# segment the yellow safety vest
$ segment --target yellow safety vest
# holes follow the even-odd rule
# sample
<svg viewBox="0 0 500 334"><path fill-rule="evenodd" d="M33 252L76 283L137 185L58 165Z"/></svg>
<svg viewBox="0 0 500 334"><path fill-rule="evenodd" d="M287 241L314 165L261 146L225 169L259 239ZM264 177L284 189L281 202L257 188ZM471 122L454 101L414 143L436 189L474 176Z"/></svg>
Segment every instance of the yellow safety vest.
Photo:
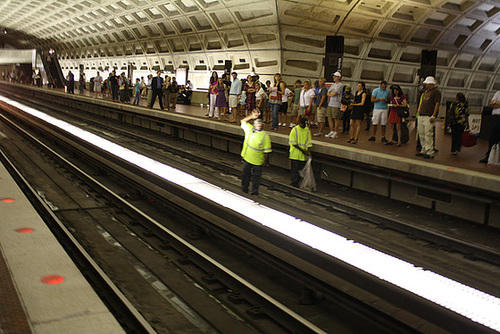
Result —
<svg viewBox="0 0 500 334"><path fill-rule="evenodd" d="M255 165L260 165L264 164L265 158L265 153L272 153L270 136L266 132L262 131L254 131L254 126L247 122L241 123L241 127L245 132L245 138L242 149L241 154L242 158L249 163Z"/></svg>
<svg viewBox="0 0 500 334"><path fill-rule="evenodd" d="M289 158L293 160L306 161L309 157L293 145L297 145L305 150L312 147L312 138L310 130L307 126L303 128L298 125L291 130L289 137L289 146L290 144Z"/></svg>

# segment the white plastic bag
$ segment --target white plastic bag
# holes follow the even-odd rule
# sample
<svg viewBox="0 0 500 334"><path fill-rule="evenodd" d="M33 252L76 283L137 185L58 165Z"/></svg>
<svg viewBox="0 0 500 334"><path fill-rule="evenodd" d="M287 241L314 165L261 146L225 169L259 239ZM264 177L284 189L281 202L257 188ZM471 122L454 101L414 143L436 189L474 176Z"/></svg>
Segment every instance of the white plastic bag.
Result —
<svg viewBox="0 0 500 334"><path fill-rule="evenodd" d="M500 165L500 149L499 144L495 144L491 149L488 160L488 164L495 165Z"/></svg>
<svg viewBox="0 0 500 334"><path fill-rule="evenodd" d="M312 163L312 159L313 158L309 157L304 168L300 171L300 175L302 179L300 183L300 188L303 189L309 190L313 192L317 191L316 190L316 184L312 166L311 161Z"/></svg>

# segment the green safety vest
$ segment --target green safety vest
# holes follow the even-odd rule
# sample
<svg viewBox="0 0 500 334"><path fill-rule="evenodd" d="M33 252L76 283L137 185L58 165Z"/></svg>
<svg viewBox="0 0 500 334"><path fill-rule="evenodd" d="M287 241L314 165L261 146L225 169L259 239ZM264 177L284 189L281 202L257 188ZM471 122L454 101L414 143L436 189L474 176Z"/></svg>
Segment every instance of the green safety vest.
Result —
<svg viewBox="0 0 500 334"><path fill-rule="evenodd" d="M241 127L245 132L245 138L242 149L241 154L242 158L249 163L255 165L263 165L265 160L265 153L272 153L271 145L271 141L270 137L266 132L262 131L258 132L254 131L254 126L247 122L241 123Z"/></svg>
<svg viewBox="0 0 500 334"><path fill-rule="evenodd" d="M293 145L297 145L305 150L312 147L312 140L311 133L308 127L303 128L298 125L291 130L289 137L289 143L290 147L289 156L290 159L295 160L306 161L309 157Z"/></svg>

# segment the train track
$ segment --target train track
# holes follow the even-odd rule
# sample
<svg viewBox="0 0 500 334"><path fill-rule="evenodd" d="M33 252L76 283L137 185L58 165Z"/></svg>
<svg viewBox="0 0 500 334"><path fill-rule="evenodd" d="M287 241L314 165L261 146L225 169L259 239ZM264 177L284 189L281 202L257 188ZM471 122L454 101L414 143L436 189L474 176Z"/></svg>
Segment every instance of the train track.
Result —
<svg viewBox="0 0 500 334"><path fill-rule="evenodd" d="M391 229L434 244L438 247L446 248L451 251L460 253L470 258L488 262L495 265L500 266L500 252L490 247L470 242L411 223L380 212L367 209L360 205L345 201L337 197L325 197L324 195L300 190L278 180L268 177L264 174L261 184L264 186L318 205L326 209L340 212L360 218L381 227ZM158 140L158 135L151 138L137 133L136 129L126 128L120 128L120 124L106 123L93 119L86 113L80 113L76 115L72 110L72 114L65 113L66 116L70 115L76 121L85 123L101 129L106 132L110 131L119 136L128 138L132 140L187 159L237 177L241 174L241 166L228 164L224 161L217 161L209 155L205 156L177 148L174 143L168 144Z"/></svg>
<svg viewBox="0 0 500 334"><path fill-rule="evenodd" d="M127 184L133 185L139 194L147 194L147 198L153 198L159 201L178 204L182 203L183 209L176 209L184 217L188 217L195 221L193 230L190 234L194 237L202 237L208 232L218 236L222 239L232 240L232 242L245 251L255 251L254 245L250 245L241 240L241 235L235 239L234 232L229 233L221 227L225 223L221 222L219 226L215 227L207 222L206 212L202 220L200 217L193 217L192 211L199 207L206 208L214 216L210 219L220 220L220 216L228 216L227 212L220 208L210 206L210 204L186 194L179 196L174 200L172 194L180 191L171 185L155 179L151 175L147 175L140 171L134 169L126 171L129 167L124 167L123 162L119 161L115 158L109 157L113 162L103 162L102 153L95 153L86 145L78 143L80 154L84 153L85 158L94 162L99 162L99 166L108 173L116 173L116 170L122 170L121 179L125 175L127 180ZM313 291L320 291L330 298L338 298L341 294L343 302L351 307L360 310L363 308L339 292L331 292L331 287L327 287L324 283L319 281L309 273L298 273L287 264L282 263L277 259L275 254L271 256L260 250L260 254L267 259L268 263L281 268L281 272L292 273L295 278L302 277L298 281L304 286L314 287ZM161 224L156 223L152 223L148 216L139 210L133 209L133 205L123 203L123 199L119 196L113 196L108 193L105 197L111 200L109 196L113 197L113 201L119 201L128 208L125 210L129 216L143 217L134 221L140 221L143 229L146 230L145 236L149 236L163 241L157 248L170 248L172 244L179 244L178 238L170 235ZM414 330L414 328L408 327L397 321L393 323L387 319L387 315L378 314L373 310L364 310L359 312L376 317L385 326L394 330L404 328L409 331ZM256 308L252 308L253 315L257 317L261 314L273 314L272 318L277 319L281 319L286 318L285 315L279 315L279 310L270 310L269 303L274 303L264 300L257 302L253 305L266 305ZM306 255L307 251L301 250L292 255L306 258L317 257L311 262L316 262L317 265L321 263L324 265L332 266L331 259L322 259L320 254L313 252ZM302 320L302 324L293 322L291 318L282 322L289 325L281 325L290 330L295 330L302 328L307 331L320 331L318 327L307 327L307 321ZM221 278L221 270L216 268L204 269L204 273L209 273L205 279L206 281L215 282L219 282L228 280ZM304 196L304 192L290 191L289 187L284 188L279 184L273 184L270 180L268 186L285 191L294 195ZM374 284L368 282L368 278L359 278L360 273L350 271L348 279L352 279L354 275L358 275L357 281L367 285ZM179 265L182 266L182 262L190 263L195 258L200 258L200 255L192 254L189 256L184 256ZM274 235L261 237L264 242L270 242L276 240L277 244L285 242L282 240L278 241ZM241 221L246 220L242 217L231 217L230 222L241 226ZM440 315L453 318L452 314L447 314L437 310L429 305L425 306ZM306 195L306 199L320 205L325 205L324 201L316 200ZM377 288L385 291L388 295L394 293L394 290L389 289L387 286L383 287L378 286ZM244 290L241 286L242 282L229 284L225 282L224 284L238 286L235 290L239 291ZM310 295L311 289L306 288L301 290L304 295L302 299L308 299L304 296ZM68 136L63 139L57 140L63 145L68 145ZM46 129L51 133L51 137L55 138L59 136L53 129ZM245 299L254 299L258 297L249 297L243 298L236 296L231 296L234 300ZM336 263L337 268L342 268L342 270L349 271L344 265ZM214 166L214 161L208 161L204 159L202 163ZM345 212L352 213L352 208L343 208L342 206L341 210ZM184 245L181 253L186 254L188 246ZM336 207L329 203L326 207L338 209L338 203ZM172 150L171 147L162 146L161 150ZM255 227L250 231L238 232L243 233L256 232ZM99 184L95 182L92 182L94 188ZM420 306L427 303L420 300ZM102 197L103 189L98 190ZM164 243L163 240L170 240L170 243ZM74 167L65 167L74 171ZM332 278L332 281L338 280L338 277ZM127 136L131 135L130 131L127 131ZM235 219L241 220L236 224ZM287 311L288 316L293 312ZM229 171L226 165L225 172ZM144 138L141 138L141 142L144 142ZM191 155L189 159L195 159ZM166 190L168 194L162 194ZM181 152L177 151L174 153L178 154ZM91 182L87 179L85 183ZM156 189L153 193L151 189ZM448 326L450 324L440 324ZM274 302L275 305L281 304ZM192 203L196 203L195 207ZM265 312L261 311L265 308ZM159 144L155 143L156 147ZM74 138L69 139L74 140ZM142 222L147 221L147 223Z"/></svg>

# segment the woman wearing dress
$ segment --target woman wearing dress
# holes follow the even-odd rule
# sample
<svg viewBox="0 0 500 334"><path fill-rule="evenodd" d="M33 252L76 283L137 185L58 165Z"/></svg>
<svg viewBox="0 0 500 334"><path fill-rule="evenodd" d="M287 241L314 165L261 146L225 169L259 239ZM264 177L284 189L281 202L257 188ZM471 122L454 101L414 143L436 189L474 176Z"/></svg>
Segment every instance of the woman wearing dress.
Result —
<svg viewBox="0 0 500 334"><path fill-rule="evenodd" d="M227 87L224 83L223 79L222 78L218 78L217 84L214 86L213 90L214 94L216 97L215 106L219 111L219 115L218 119L221 120L226 120L225 118L228 106L226 95Z"/></svg>
<svg viewBox="0 0 500 334"><path fill-rule="evenodd" d="M358 82L357 86L357 90L354 97L354 101L350 104L353 108L351 113L350 124L350 138L348 141L348 143L356 144L358 141L361 128L361 123L363 119L365 112L365 102L367 97L366 90L364 82Z"/></svg>
<svg viewBox="0 0 500 334"><path fill-rule="evenodd" d="M256 93L259 88L257 84L254 81L254 77L253 77L249 75L247 78L247 82L245 85L243 90L246 92L246 108L247 114L251 114L251 113L256 107Z"/></svg>
<svg viewBox="0 0 500 334"><path fill-rule="evenodd" d="M403 93L401 87L396 85L391 87L391 96L390 111L388 121L389 124L388 133L392 133L391 140L384 145L394 145L394 126L396 126L398 136L398 140L395 146L400 148L401 144L401 128L402 118L398 114L398 109L403 108L408 106L406 97Z"/></svg>

